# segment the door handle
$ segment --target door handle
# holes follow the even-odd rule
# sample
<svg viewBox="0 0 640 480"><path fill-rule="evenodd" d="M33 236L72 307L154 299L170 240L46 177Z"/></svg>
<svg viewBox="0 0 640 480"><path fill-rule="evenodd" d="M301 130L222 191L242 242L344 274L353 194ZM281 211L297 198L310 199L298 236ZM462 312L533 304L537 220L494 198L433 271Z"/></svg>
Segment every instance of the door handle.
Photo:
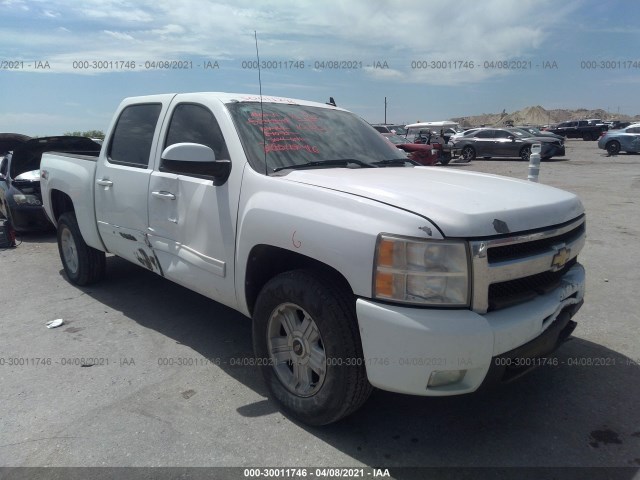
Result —
<svg viewBox="0 0 640 480"><path fill-rule="evenodd" d="M151 193L154 197L166 200L175 200L176 196L173 194L169 192L163 191L152 191Z"/></svg>
<svg viewBox="0 0 640 480"><path fill-rule="evenodd" d="M96 181L97 185L98 185L106 187L111 187L113 184L113 182L107 179L100 179Z"/></svg>

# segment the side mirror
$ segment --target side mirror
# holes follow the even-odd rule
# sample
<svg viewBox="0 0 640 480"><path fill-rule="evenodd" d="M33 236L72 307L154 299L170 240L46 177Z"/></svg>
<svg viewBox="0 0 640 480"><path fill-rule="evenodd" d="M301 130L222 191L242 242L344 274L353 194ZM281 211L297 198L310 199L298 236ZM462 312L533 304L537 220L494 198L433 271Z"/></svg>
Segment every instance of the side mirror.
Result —
<svg viewBox="0 0 640 480"><path fill-rule="evenodd" d="M515 141L515 136L511 135L508 136L508 137L512 142Z"/></svg>
<svg viewBox="0 0 640 480"><path fill-rule="evenodd" d="M160 171L172 173L181 174L212 180L214 185L218 186L224 184L230 175L231 169L231 161L227 159L216 160L214 151L209 147L205 145L193 143L177 143L166 148L161 155L161 162Z"/></svg>

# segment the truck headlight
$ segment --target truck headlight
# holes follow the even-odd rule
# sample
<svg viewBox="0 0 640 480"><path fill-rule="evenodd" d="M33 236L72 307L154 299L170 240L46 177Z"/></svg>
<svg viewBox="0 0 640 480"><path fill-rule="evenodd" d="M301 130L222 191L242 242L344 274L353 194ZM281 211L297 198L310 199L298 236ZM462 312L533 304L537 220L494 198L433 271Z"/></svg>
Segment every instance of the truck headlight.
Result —
<svg viewBox="0 0 640 480"><path fill-rule="evenodd" d="M33 205L37 206L41 205L41 201L37 196L33 195L17 194L13 194L13 198L17 205Z"/></svg>
<svg viewBox="0 0 640 480"><path fill-rule="evenodd" d="M466 242L460 241L450 241L426 240L380 234L378 238L376 249L373 286L374 298L414 304L437 306L464 307L469 305L469 265Z"/></svg>

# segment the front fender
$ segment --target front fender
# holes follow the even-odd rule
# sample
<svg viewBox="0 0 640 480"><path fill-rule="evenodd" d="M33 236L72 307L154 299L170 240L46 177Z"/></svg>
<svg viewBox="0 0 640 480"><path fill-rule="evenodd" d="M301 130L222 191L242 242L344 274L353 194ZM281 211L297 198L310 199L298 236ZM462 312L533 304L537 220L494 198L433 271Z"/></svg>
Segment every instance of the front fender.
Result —
<svg viewBox="0 0 640 480"><path fill-rule="evenodd" d="M431 223L418 215L366 198L317 186L288 181L286 176L262 176L248 166L244 172L238 219L236 258L236 287L239 309L248 315L249 310L246 303L245 280L250 251L257 245L271 245L307 256L333 268L345 277L355 295L368 298L372 297L372 278L376 239L381 232L424 238L442 239L438 229Z"/></svg>

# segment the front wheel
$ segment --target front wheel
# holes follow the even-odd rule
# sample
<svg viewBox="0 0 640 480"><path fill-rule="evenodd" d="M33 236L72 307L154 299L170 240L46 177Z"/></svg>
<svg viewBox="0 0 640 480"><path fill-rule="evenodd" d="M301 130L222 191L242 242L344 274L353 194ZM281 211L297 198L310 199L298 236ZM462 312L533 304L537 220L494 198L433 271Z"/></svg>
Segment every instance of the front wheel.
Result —
<svg viewBox="0 0 640 480"><path fill-rule="evenodd" d="M278 275L266 284L259 295L253 314L253 341L255 354L271 396L290 415L309 425L325 425L336 421L354 412L365 402L372 390L367 378L355 311L355 301L352 295L338 286L339 282L312 271L298 270Z"/></svg>
<svg viewBox="0 0 640 480"><path fill-rule="evenodd" d="M469 146L465 146L462 150L461 155L462 153L462 158L468 162L474 159L475 159L476 153L473 147Z"/></svg>
<svg viewBox="0 0 640 480"><path fill-rule="evenodd" d="M616 141L612 141L608 143L607 142L606 149L609 155L616 155L620 152L621 148L620 142Z"/></svg>
<svg viewBox="0 0 640 480"><path fill-rule="evenodd" d="M106 267L105 253L91 247L86 244L80 232L75 214L72 212L68 212L61 215L58 221L57 239L59 252L66 275L71 282L77 285L82 286L97 282L103 278Z"/></svg>

